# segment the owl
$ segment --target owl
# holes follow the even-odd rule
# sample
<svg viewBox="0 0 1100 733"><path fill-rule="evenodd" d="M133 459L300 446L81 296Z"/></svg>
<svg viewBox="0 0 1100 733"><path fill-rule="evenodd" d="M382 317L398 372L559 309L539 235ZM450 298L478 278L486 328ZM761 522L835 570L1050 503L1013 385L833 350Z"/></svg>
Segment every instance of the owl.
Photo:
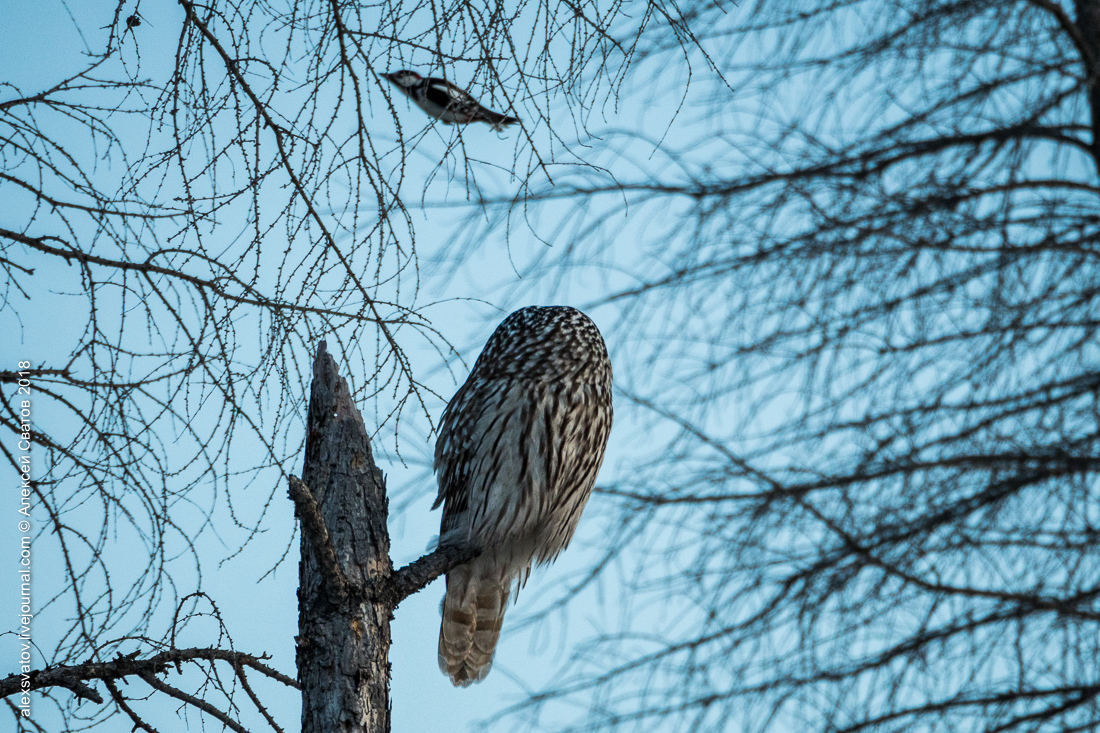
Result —
<svg viewBox="0 0 1100 733"><path fill-rule="evenodd" d="M440 668L457 687L483 680L490 668L507 604L529 575L532 565L553 561L571 540L600 468L612 422L612 370L605 344L594 322L572 307L525 307L509 315L491 336L468 377L447 406L441 420L434 461L439 493L433 508L443 505L439 545L477 547L482 554L447 573L438 651Z"/></svg>

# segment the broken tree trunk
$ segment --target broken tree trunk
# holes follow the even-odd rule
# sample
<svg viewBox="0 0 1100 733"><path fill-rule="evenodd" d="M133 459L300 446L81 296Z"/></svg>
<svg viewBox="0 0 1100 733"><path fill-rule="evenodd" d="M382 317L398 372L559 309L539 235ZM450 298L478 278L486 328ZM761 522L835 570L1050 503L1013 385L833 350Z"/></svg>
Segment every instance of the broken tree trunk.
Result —
<svg viewBox="0 0 1100 733"><path fill-rule="evenodd" d="M443 547L394 573L390 557L384 477L374 462L366 428L325 342L320 343L316 357L309 409L303 478L289 477L289 492L302 525L297 663L303 702L301 733L390 733L389 675L390 621L399 602L447 571L477 555L476 548Z"/></svg>
<svg viewBox="0 0 1100 733"><path fill-rule="evenodd" d="M344 379L339 376L335 362L321 342L315 361L308 419L303 482L314 499L323 527L310 526L301 501L296 501L302 522L297 663L303 698L302 733L382 733L390 731L388 691L391 608L349 592L349 588L363 588L392 575L387 526L387 504L383 476L375 464L365 426ZM315 533L327 529L328 544L319 540Z"/></svg>

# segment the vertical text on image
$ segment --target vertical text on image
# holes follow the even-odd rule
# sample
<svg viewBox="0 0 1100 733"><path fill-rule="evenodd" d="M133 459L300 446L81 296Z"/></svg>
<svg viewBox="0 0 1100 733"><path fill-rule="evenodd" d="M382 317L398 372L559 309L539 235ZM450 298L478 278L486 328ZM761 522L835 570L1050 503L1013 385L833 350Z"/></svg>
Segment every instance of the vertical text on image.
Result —
<svg viewBox="0 0 1100 733"><path fill-rule="evenodd" d="M18 408L18 438L15 452L20 483L17 527L20 539L20 556L16 567L19 578L20 595L18 624L18 636L20 647L19 663L21 680L19 696L16 705L21 716L29 718L31 713L30 698L30 674L32 667L31 621L33 617L33 609L31 597L31 499L32 495L31 472L31 401L30 362L22 360L18 363L16 401Z"/></svg>

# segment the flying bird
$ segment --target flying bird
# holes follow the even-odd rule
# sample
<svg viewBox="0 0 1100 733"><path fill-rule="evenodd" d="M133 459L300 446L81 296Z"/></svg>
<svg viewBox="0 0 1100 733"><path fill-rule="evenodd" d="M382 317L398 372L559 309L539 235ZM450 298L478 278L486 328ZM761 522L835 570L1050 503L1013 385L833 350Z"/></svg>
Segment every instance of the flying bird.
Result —
<svg viewBox="0 0 1100 733"><path fill-rule="evenodd" d="M509 598L526 580L533 564L553 561L571 540L600 468L612 422L612 369L603 338L594 323L578 309L556 306L523 308L509 315L491 336L468 377L448 405L441 420L434 464L439 490L433 509L443 503L439 546L478 547L482 554L447 573L438 650L439 667L457 687L482 680L489 672Z"/></svg>
<svg viewBox="0 0 1100 733"><path fill-rule="evenodd" d="M506 126L520 122L518 118L505 115L488 109L479 104L477 100L465 90L442 78L424 77L414 71L406 69L382 75L429 115L442 121L447 124L466 124L479 121L485 122L498 131L503 131Z"/></svg>

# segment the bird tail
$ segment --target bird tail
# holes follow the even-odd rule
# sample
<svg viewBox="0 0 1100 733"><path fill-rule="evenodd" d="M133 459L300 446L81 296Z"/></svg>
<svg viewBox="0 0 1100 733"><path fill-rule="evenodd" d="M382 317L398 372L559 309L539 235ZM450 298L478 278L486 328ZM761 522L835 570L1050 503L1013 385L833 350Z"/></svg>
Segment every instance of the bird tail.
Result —
<svg viewBox="0 0 1100 733"><path fill-rule="evenodd" d="M520 122L519 118L509 116L490 110L482 108L482 117L495 131L502 132L506 126L516 124Z"/></svg>
<svg viewBox="0 0 1100 733"><path fill-rule="evenodd" d="M438 653L439 666L455 686L466 686L482 680L490 670L511 588L511 577L502 577L499 569L481 568L478 559L449 571L446 577L446 593L443 604Z"/></svg>

